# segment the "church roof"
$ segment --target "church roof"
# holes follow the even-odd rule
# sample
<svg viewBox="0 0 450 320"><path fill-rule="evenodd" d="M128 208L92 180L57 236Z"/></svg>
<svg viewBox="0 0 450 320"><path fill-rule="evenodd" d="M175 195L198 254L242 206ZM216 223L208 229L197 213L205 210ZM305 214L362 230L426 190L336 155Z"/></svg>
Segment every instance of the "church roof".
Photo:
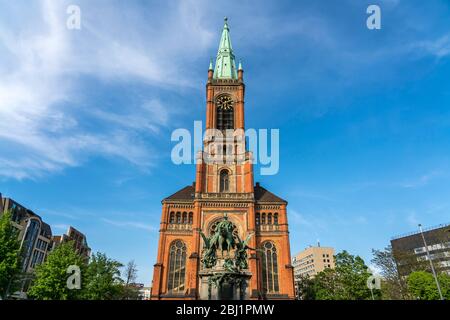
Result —
<svg viewBox="0 0 450 320"><path fill-rule="evenodd" d="M189 185L180 190L168 197L163 200L193 200L195 195L195 188L193 185Z"/></svg>
<svg viewBox="0 0 450 320"><path fill-rule="evenodd" d="M256 183L256 185L254 188L254 192L255 200L258 202L280 202L287 203L287 201L277 196L271 192L264 188L259 185L259 183Z"/></svg>
<svg viewBox="0 0 450 320"><path fill-rule="evenodd" d="M225 20L221 38L218 51L213 77L215 79L238 79L237 73L234 53L232 48L227 19L226 17Z"/></svg>
<svg viewBox="0 0 450 320"><path fill-rule="evenodd" d="M285 200L277 196L271 192L266 189L261 187L258 182L254 188L254 194L256 202L278 202L287 203ZM168 200L189 201L193 201L195 197L195 188L192 184L181 189L175 193L164 199L163 201Z"/></svg>

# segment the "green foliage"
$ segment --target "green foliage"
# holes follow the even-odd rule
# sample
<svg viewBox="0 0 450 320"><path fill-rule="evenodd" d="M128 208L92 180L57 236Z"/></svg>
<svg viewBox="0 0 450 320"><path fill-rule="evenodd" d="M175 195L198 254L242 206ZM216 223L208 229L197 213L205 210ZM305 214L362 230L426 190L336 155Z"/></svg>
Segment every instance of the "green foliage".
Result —
<svg viewBox="0 0 450 320"><path fill-rule="evenodd" d="M407 280L408 286L408 290L412 297L422 300L439 300L440 298L437 286L434 278L432 274L428 272L421 271L417 271L410 274ZM438 281L439 281L442 293L445 299L450 299L450 276L444 273L438 274Z"/></svg>
<svg viewBox="0 0 450 320"><path fill-rule="evenodd" d="M18 239L18 230L12 226L11 221L12 215L10 211L6 211L0 218L0 295L4 300L12 290L15 282L20 273L20 243Z"/></svg>
<svg viewBox="0 0 450 320"><path fill-rule="evenodd" d="M371 293L367 286L367 281L371 274L368 272L368 268L361 257L350 255L347 251L343 251L335 256L336 269L326 269L316 275L314 279L309 282L309 288L302 289L307 292L307 297L311 299L322 300L363 300L372 299ZM379 290L374 290L375 297L379 298Z"/></svg>
<svg viewBox="0 0 450 320"><path fill-rule="evenodd" d="M381 275L383 279L381 287L382 300L399 300L410 299L410 296L408 292L407 287L406 280L402 277L399 276L396 260L393 253L391 245L382 250L372 250L373 258L371 262L381 270Z"/></svg>
<svg viewBox="0 0 450 320"><path fill-rule="evenodd" d="M109 258L104 253L97 253L92 255L88 265L84 258L75 251L72 241L60 245L53 251L49 255L46 261L36 269L36 277L31 287L28 292L28 297L41 300L75 300L79 299L94 300L137 299L139 294L137 289L130 285L126 285L120 276L120 269L124 266L119 262ZM71 265L76 265L80 267L81 275L81 289L69 289L67 286L67 280L71 274L67 274L67 268ZM128 267L126 276L128 281L135 279L136 273L136 267L133 261Z"/></svg>
<svg viewBox="0 0 450 320"><path fill-rule="evenodd" d="M121 289L120 299L127 300L139 300L139 294L140 296L139 288L135 287L137 286L129 285L124 285Z"/></svg>
<svg viewBox="0 0 450 320"><path fill-rule="evenodd" d="M83 276L86 269L86 265L83 258L75 251L74 246L72 242L68 242L59 245L49 254L45 262L36 268L35 280L28 292L29 297L40 300L70 300L82 298L82 290L70 289L67 286L67 280L70 275L66 273L69 266L74 265L79 266L81 271L81 288L83 288L85 282Z"/></svg>
<svg viewBox="0 0 450 320"><path fill-rule="evenodd" d="M27 293L30 298L40 300L73 300L80 299L99 300L122 299L138 299L139 291L132 283L137 277L136 265L133 261L128 264L126 271L126 284L120 277L120 269L124 266L119 262L108 258L105 254L97 253L92 256L88 265L85 259L75 251L73 242L66 242L56 247L47 257L44 263L36 267L33 282ZM18 239L18 231L11 223L11 213L7 211L0 218L0 298L5 299L9 293L13 292L21 274L21 266L20 243ZM81 272L81 289L68 289L67 280L72 275L67 273L68 267L73 265L78 266Z"/></svg>
<svg viewBox="0 0 450 320"><path fill-rule="evenodd" d="M450 300L450 275L445 273L442 273L438 275L438 279L442 292L443 296L445 300Z"/></svg>
<svg viewBox="0 0 450 320"><path fill-rule="evenodd" d="M296 277L295 282L297 293L297 299L302 300L314 300L315 298L314 284L314 280L309 277L308 275L304 276L300 276Z"/></svg>
<svg viewBox="0 0 450 320"><path fill-rule="evenodd" d="M85 281L86 285L83 291L83 298L91 300L106 300L121 299L123 292L123 282L120 276L120 269L122 265L120 262L110 259L104 254L100 253L96 253L92 257L87 269Z"/></svg>

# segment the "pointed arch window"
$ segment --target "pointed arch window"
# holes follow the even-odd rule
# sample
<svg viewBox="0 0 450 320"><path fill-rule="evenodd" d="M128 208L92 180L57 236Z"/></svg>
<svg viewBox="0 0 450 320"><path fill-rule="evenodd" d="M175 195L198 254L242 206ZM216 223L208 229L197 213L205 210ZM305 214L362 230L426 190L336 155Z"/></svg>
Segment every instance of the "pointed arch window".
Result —
<svg viewBox="0 0 450 320"><path fill-rule="evenodd" d="M171 224L175 223L175 214L174 212L170 212L170 216L169 223Z"/></svg>
<svg viewBox="0 0 450 320"><path fill-rule="evenodd" d="M256 224L257 226L260 225L260 213L256 213Z"/></svg>
<svg viewBox="0 0 450 320"><path fill-rule="evenodd" d="M278 225L278 213L274 213L273 220L274 218L274 225Z"/></svg>
<svg viewBox="0 0 450 320"><path fill-rule="evenodd" d="M267 220L267 224L270 225L272 224L272 213L268 213Z"/></svg>
<svg viewBox="0 0 450 320"><path fill-rule="evenodd" d="M222 192L228 192L229 190L229 174L228 170L222 170L220 173L220 178L219 176L220 182L219 191Z"/></svg>
<svg viewBox="0 0 450 320"><path fill-rule="evenodd" d="M262 264L262 288L265 293L279 293L278 264L278 259L277 250L275 244L269 241L263 243L263 250L261 262Z"/></svg>
<svg viewBox="0 0 450 320"><path fill-rule="evenodd" d="M234 112L233 101L230 96L226 95L222 95L217 98L216 103L216 117L217 121L216 125L217 129L221 130L234 129Z"/></svg>
<svg viewBox="0 0 450 320"><path fill-rule="evenodd" d="M171 244L170 249L169 262L168 285L168 291L171 293L183 293L185 288L186 259L186 246L184 242L180 240L176 240Z"/></svg>

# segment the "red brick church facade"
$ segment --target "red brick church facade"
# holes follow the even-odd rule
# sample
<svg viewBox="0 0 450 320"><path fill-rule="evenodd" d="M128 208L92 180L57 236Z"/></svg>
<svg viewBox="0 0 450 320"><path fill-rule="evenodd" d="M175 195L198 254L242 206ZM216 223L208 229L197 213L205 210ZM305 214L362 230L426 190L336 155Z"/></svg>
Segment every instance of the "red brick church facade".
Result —
<svg viewBox="0 0 450 320"><path fill-rule="evenodd" d="M199 275L202 268L201 259L203 244L200 231L207 235L212 233L216 223L226 215L233 224L241 239L254 232L248 246L259 250L250 250L248 265L248 271L251 276L248 282L248 299L294 299L294 288L286 207L287 202L264 188L258 183L254 184L252 155L246 148L244 139L244 148L240 148L235 139L206 139L204 141L204 152L200 153L196 168L196 180L194 184L183 188L162 201L162 211L157 259L154 269L151 299L201 299L201 283ZM245 89L242 66L236 68L233 50L229 36L229 26L225 22L215 67L210 63L206 88L206 129L244 131L244 103ZM211 160L207 161L206 156L222 155L222 161Z"/></svg>

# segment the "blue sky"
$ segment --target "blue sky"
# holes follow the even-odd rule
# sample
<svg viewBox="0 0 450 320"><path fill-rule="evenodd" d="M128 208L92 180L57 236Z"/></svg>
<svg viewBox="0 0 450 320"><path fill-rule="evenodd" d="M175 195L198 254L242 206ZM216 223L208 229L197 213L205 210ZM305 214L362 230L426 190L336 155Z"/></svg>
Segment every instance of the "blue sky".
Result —
<svg viewBox="0 0 450 320"><path fill-rule="evenodd" d="M171 132L177 128L193 129L193 120L204 120L206 72L210 58L216 54L224 16L228 16L235 55L244 63L246 86L246 127L251 128L280 128L280 172L274 176L255 176L262 185L288 200L292 254L319 240L321 244L360 255L369 262L372 248L383 248L394 235L415 230L418 223L429 226L450 222L450 2L446 0L309 1L171 1L0 1L0 192L39 213L51 226L55 234L63 233L69 224L85 232L91 247L125 263L133 258L139 264L139 281L150 284L155 259L162 199L194 180L194 166L175 166L170 162ZM373 31L366 29L366 8L373 3L380 5L382 12L382 29ZM80 5L82 30L71 31L66 28L66 9L69 4Z"/></svg>

